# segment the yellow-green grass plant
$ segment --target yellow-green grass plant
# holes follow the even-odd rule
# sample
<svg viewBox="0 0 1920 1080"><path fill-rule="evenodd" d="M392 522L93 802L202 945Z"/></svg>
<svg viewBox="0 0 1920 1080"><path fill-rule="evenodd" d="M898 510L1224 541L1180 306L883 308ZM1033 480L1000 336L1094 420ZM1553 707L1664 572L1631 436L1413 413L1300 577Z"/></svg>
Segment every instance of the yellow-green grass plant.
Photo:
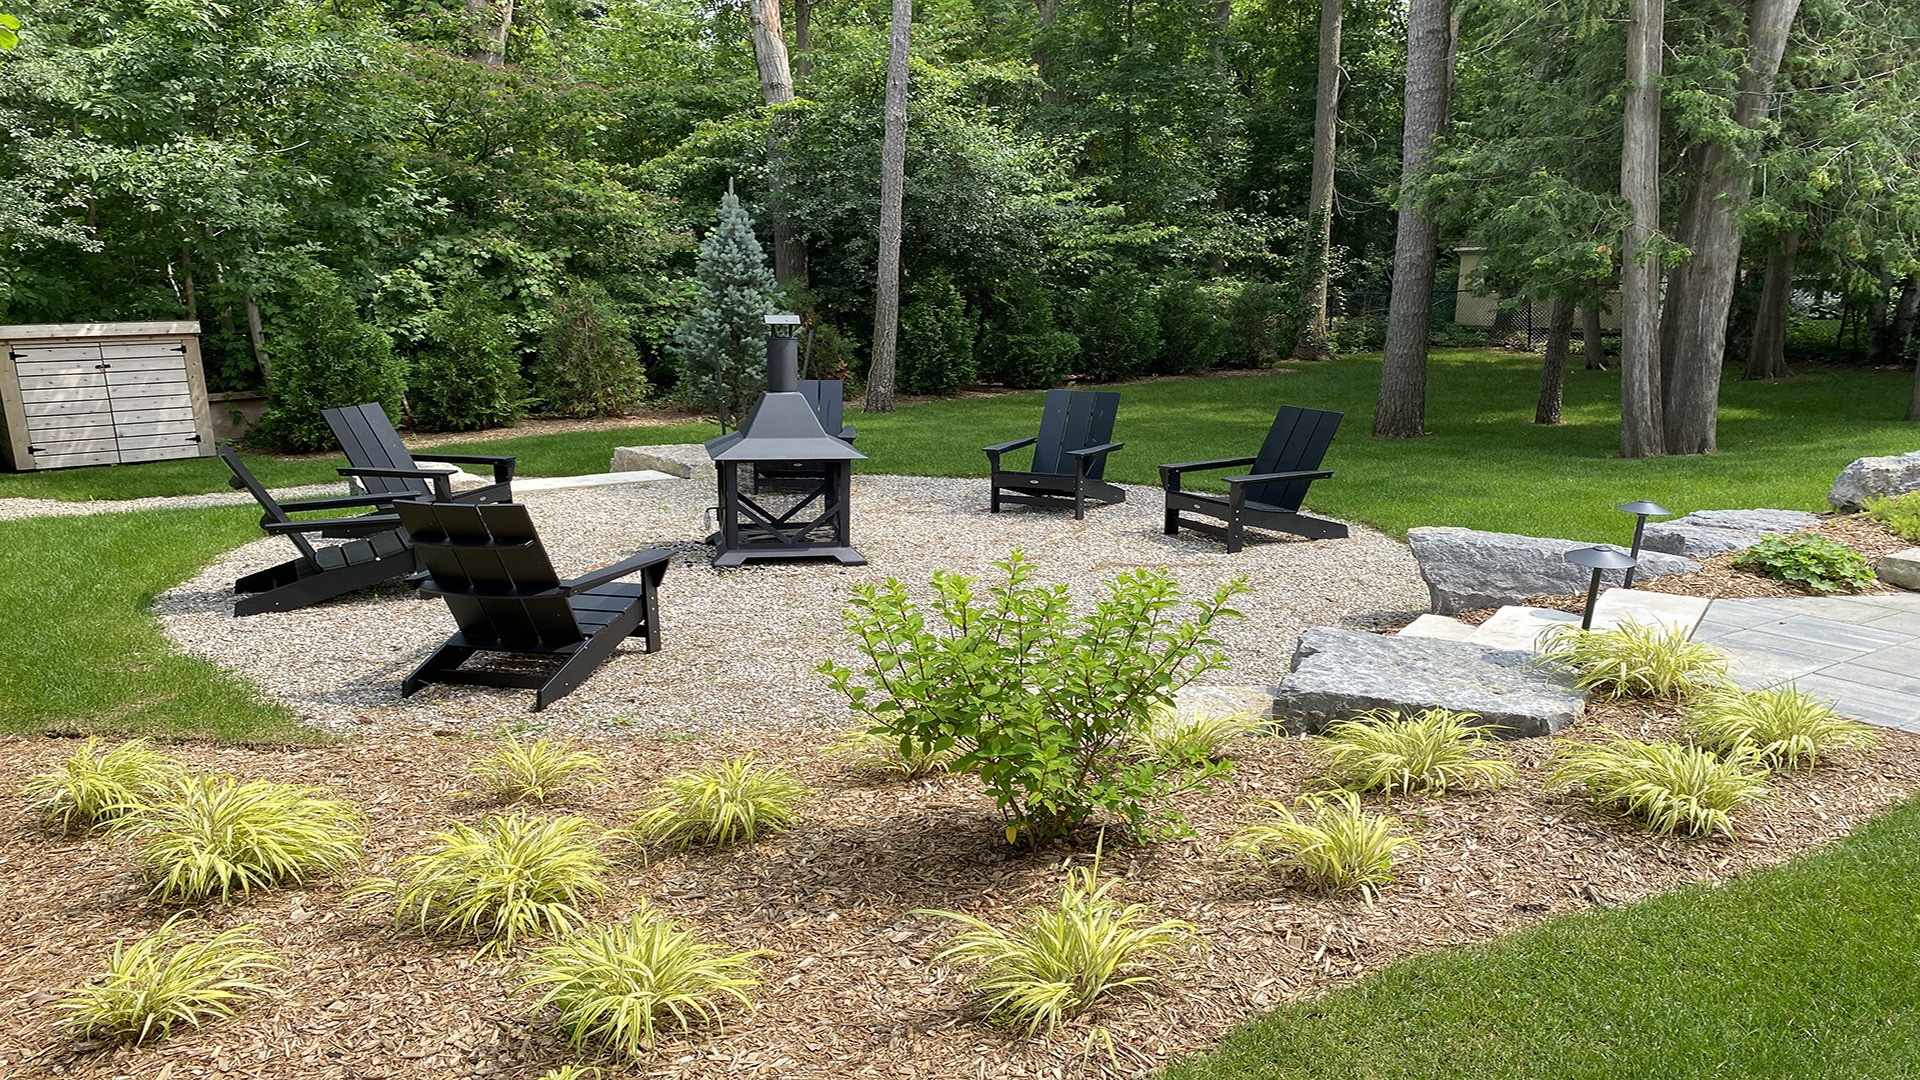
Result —
<svg viewBox="0 0 1920 1080"><path fill-rule="evenodd" d="M494 747L468 758L468 772L483 793L501 802L541 802L564 791L603 779L606 774L605 760L598 755L575 750L572 740L554 741L544 737L528 741L516 738L509 734L500 739Z"/></svg>
<svg viewBox="0 0 1920 1080"><path fill-rule="evenodd" d="M1920 490L1895 496L1874 496L1867 499L1863 508L1868 518L1901 538L1911 541L1920 541Z"/></svg>
<svg viewBox="0 0 1920 1080"><path fill-rule="evenodd" d="M210 935L190 933L178 914L151 933L130 943L117 943L103 973L66 995L57 1006L66 1014L64 1022L73 1033L86 1039L123 1039L136 1043L167 1036L178 1023L198 1028L204 1020L231 1017L246 998L268 992L261 978L284 969L280 959L256 934L255 926L241 926Z"/></svg>
<svg viewBox="0 0 1920 1080"><path fill-rule="evenodd" d="M1727 659L1724 653L1708 645L1690 642L1684 629L1652 626L1630 621L1613 628L1585 631L1568 624L1551 627L1542 637L1538 663L1564 665L1573 671L1578 686L1606 699L1640 698L1659 699L1684 698L1717 689L1726 684Z"/></svg>
<svg viewBox="0 0 1920 1080"><path fill-rule="evenodd" d="M730 952L644 905L624 923L608 928L571 933L554 944L534 950L523 972L521 989L542 991L533 1008L536 1013L550 1006L555 1010L558 1032L576 1049L605 1048L637 1059L654 1049L662 1028L688 1034L697 1023L722 1027L722 1008L730 1001L750 1009L754 1004L748 992L761 982L753 961L760 951Z"/></svg>
<svg viewBox="0 0 1920 1080"><path fill-rule="evenodd" d="M339 873L359 861L364 849L365 819L358 807L327 797L321 788L264 781L243 782L230 776L190 774L174 778L141 808L116 820L112 832L132 838L136 857L152 883L152 898L164 903L243 898L260 889L303 882Z"/></svg>
<svg viewBox="0 0 1920 1080"><path fill-rule="evenodd" d="M482 941L487 952L503 953L524 937L566 933L585 923L580 905L606 894L609 861L598 845L608 836L600 827L581 817L531 818L518 815L490 815L477 827L457 822L429 837L432 846L401 861L398 878L371 878L354 887L353 896L391 895L394 902L393 923L397 929Z"/></svg>
<svg viewBox="0 0 1920 1080"><path fill-rule="evenodd" d="M1098 882L1098 866L1071 869L1057 903L1028 907L1014 928L1001 928L960 912L921 911L965 925L937 958L972 964L975 997L991 1022L1024 1028L1027 1037L1055 1030L1060 1024L1093 1008L1102 998L1125 990L1143 990L1162 980L1182 960L1202 948L1197 926L1183 920L1162 918L1145 903L1123 903L1111 894L1118 881Z"/></svg>
<svg viewBox="0 0 1920 1080"><path fill-rule="evenodd" d="M1820 757L1840 748L1869 749L1881 740L1874 728L1838 714L1831 703L1790 685L1749 692L1732 689L1704 696L1686 710L1682 725L1694 744L1726 758L1748 753L1760 765L1773 770L1816 764Z"/></svg>
<svg viewBox="0 0 1920 1080"><path fill-rule="evenodd" d="M1734 813L1747 806L1772 799L1767 771L1745 751L1723 758L1699 747L1621 737L1605 745L1568 742L1556 747L1548 762L1550 786L1579 789L1594 805L1624 813L1660 834L1704 835L1714 833L1734 837Z"/></svg>
<svg viewBox="0 0 1920 1080"><path fill-rule="evenodd" d="M72 835L88 833L144 805L167 780L181 771L177 760L153 748L146 738L135 738L101 753L99 737L90 737L55 769L29 777L22 787L22 795L35 799L32 808L48 829Z"/></svg>
<svg viewBox="0 0 1920 1080"><path fill-rule="evenodd" d="M1419 792L1440 795L1453 791L1494 788L1514 777L1514 768L1492 748L1488 727L1472 723L1478 715L1433 707L1409 716L1388 708L1359 713L1353 719L1330 725L1315 746L1327 782L1352 791L1378 791L1386 794Z"/></svg>
<svg viewBox="0 0 1920 1080"><path fill-rule="evenodd" d="M601 1070L597 1067L583 1067L571 1064L567 1064L550 1069L541 1075L540 1080L599 1080L602 1075Z"/></svg>
<svg viewBox="0 0 1920 1080"><path fill-rule="evenodd" d="M949 771L951 765L966 751L957 746L939 750L924 748L910 740L904 744L898 737L864 727L855 727L840 734L825 748L826 757L856 772L870 775L914 779Z"/></svg>
<svg viewBox="0 0 1920 1080"><path fill-rule="evenodd" d="M784 829L799 819L798 804L809 793L806 786L784 769L759 765L750 755L690 770L665 779L651 794L652 805L638 816L629 832L642 845L660 844L686 850L696 846L716 847L755 841L765 834Z"/></svg>
<svg viewBox="0 0 1920 1080"><path fill-rule="evenodd" d="M1358 891L1371 901L1379 889L1397 880L1396 866L1420 851L1418 841L1401 831L1397 819L1364 809L1356 792L1341 790L1301 797L1294 806L1270 800L1252 805L1262 816L1236 832L1224 850L1251 860L1267 872L1296 875L1309 888L1325 891Z"/></svg>
<svg viewBox="0 0 1920 1080"><path fill-rule="evenodd" d="M1182 712L1175 706L1163 705L1151 709L1147 723L1136 734L1136 742L1142 754L1154 759L1168 761L1217 761L1225 758L1230 744L1236 740L1258 734L1268 728L1270 722L1251 712L1212 713Z"/></svg>

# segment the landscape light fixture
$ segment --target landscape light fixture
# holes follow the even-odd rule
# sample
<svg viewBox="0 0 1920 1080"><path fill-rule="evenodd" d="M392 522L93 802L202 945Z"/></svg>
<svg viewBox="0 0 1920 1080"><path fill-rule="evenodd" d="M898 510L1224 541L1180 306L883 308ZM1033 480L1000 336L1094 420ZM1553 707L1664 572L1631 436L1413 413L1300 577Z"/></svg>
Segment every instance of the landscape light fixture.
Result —
<svg viewBox="0 0 1920 1080"><path fill-rule="evenodd" d="M1564 558L1568 563L1592 569L1592 575L1581 623L1581 630L1590 630L1603 570L1618 569L1630 570L1637 565L1635 558L1608 545L1599 545L1593 547L1572 549L1564 553Z"/></svg>
<svg viewBox="0 0 1920 1080"><path fill-rule="evenodd" d="M1672 512L1656 503L1643 500L1620 505L1614 509L1622 512L1636 515L1637 520L1629 556L1636 560L1636 566L1629 568L1622 587L1632 588L1637 562L1640 553L1645 525L1649 516L1670 516Z"/></svg>

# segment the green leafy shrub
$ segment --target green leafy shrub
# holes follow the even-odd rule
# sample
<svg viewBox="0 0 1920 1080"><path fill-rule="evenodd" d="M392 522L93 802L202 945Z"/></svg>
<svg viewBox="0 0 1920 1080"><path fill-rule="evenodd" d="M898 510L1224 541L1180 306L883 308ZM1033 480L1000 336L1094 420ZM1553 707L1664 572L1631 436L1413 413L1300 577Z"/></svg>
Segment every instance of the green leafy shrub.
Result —
<svg viewBox="0 0 1920 1080"><path fill-rule="evenodd" d="M1357 793L1345 790L1302 797L1295 808L1273 800L1256 805L1266 816L1237 831L1225 848L1229 853L1245 856L1270 872L1287 872L1298 876L1308 887L1329 891L1357 890L1370 897L1396 879L1395 866L1404 856L1419 852L1416 840L1399 832L1396 819L1362 809Z"/></svg>
<svg viewBox="0 0 1920 1080"><path fill-rule="evenodd" d="M270 404L254 436L263 443L299 453L336 450L337 442L320 414L323 409L372 402L381 403L391 415L398 415L406 380L406 363L396 355L387 333L359 319L352 301L333 272L310 265L292 271L282 301L282 310L267 328L271 371L269 381Z"/></svg>
<svg viewBox="0 0 1920 1080"><path fill-rule="evenodd" d="M761 982L752 961L760 952L729 953L692 931L643 907L619 927L571 934L553 945L536 950L524 972L522 989L545 988L533 1009L555 1008L559 1033L575 1048L602 1047L636 1058L653 1049L661 1027L689 1033L696 1022L720 1025L722 1004L729 999L750 1009L754 1005L747 991Z"/></svg>
<svg viewBox="0 0 1920 1080"><path fill-rule="evenodd" d="M426 342L414 358L409 381L408 403L416 425L440 431L470 431L512 424L524 414L528 391L520 371L519 357L504 312L497 297L482 280L472 277L449 288L442 304L426 321Z"/></svg>
<svg viewBox="0 0 1920 1080"><path fill-rule="evenodd" d="M113 830L135 840L137 857L151 879L153 897L162 902L190 902L250 895L255 890L335 874L354 864L362 854L365 827L363 815L353 805L325 797L320 788L260 781L242 783L231 777L195 774L173 779L140 809L114 822Z"/></svg>
<svg viewBox="0 0 1920 1080"><path fill-rule="evenodd" d="M30 777L23 785L22 794L35 799L32 808L50 830L71 834L87 833L142 807L180 767L174 759L151 748L146 739L134 739L101 753L98 737L90 737L56 769Z"/></svg>
<svg viewBox="0 0 1920 1080"><path fill-rule="evenodd" d="M1864 510L1868 517L1901 538L1912 541L1920 541L1920 490L1895 496L1874 496L1866 500Z"/></svg>
<svg viewBox="0 0 1920 1080"><path fill-rule="evenodd" d="M1565 665L1573 671L1578 685L1607 699L1687 697L1725 685L1727 662L1724 654L1708 645L1690 642L1685 631L1629 622L1611 629L1586 631L1565 623L1552 627L1542 635L1539 663Z"/></svg>
<svg viewBox="0 0 1920 1080"><path fill-rule="evenodd" d="M284 970L277 956L255 934L255 926L242 926L205 937L190 934L180 925L182 916L174 916L152 933L129 944L117 943L104 971L88 984L69 993L58 1005L67 1014L65 1022L78 1036L91 1039L125 1039L136 1044L167 1036L181 1022L197 1028L204 1019L231 1017L242 999L267 991L257 980L263 974Z"/></svg>
<svg viewBox="0 0 1920 1080"><path fill-rule="evenodd" d="M798 805L809 789L786 770L758 765L752 757L742 757L687 771L666 779L652 794L653 805L638 816L631 830L641 844L664 844L684 849L699 845L716 846L754 842L764 834L781 830L798 820Z"/></svg>
<svg viewBox="0 0 1920 1080"><path fill-rule="evenodd" d="M979 376L1018 389L1040 389L1058 386L1072 374L1080 353L1080 338L1058 324L1051 293L1035 274L1030 271L1015 274L986 301L987 320L976 355Z"/></svg>
<svg viewBox="0 0 1920 1080"><path fill-rule="evenodd" d="M1732 690L1709 695L1688 709L1683 724L1695 744L1722 756L1749 755L1763 767L1775 769L1815 764L1820 756L1842 747L1862 749L1878 744L1879 734L1867 725L1842 717L1827 703L1790 685L1751 692Z"/></svg>
<svg viewBox="0 0 1920 1080"><path fill-rule="evenodd" d="M613 417L642 402L648 387L633 339L631 322L599 284L583 279L575 281L554 304L552 319L540 345L534 376L536 396L547 411L570 417Z"/></svg>
<svg viewBox="0 0 1920 1080"><path fill-rule="evenodd" d="M1619 738L1604 746L1568 742L1556 748L1549 762L1549 784L1580 789L1596 806L1616 810L1645 822L1650 829L1661 834L1701 835L1714 832L1733 837L1733 812L1749 804L1771 798L1765 771L1744 754L1723 759L1696 747Z"/></svg>
<svg viewBox="0 0 1920 1080"><path fill-rule="evenodd" d="M1808 534L1766 536L1733 559L1733 566L1799 586L1806 591L1826 593L1844 588L1856 591L1869 587L1877 580L1872 568L1862 556L1836 541Z"/></svg>
<svg viewBox="0 0 1920 1080"><path fill-rule="evenodd" d="M844 732L827 747L826 756L858 772L912 779L947 771L963 752L959 747L938 751L925 748L882 731L861 727Z"/></svg>
<svg viewBox="0 0 1920 1080"><path fill-rule="evenodd" d="M688 404L734 421L742 417L765 387L767 327L763 318L776 310L777 286L755 233L752 219L731 191L722 197L716 226L702 241L695 267L698 290L692 308L674 332L672 350L678 369L677 394Z"/></svg>
<svg viewBox="0 0 1920 1080"><path fill-rule="evenodd" d="M950 275L943 271L936 271L912 282L899 316L897 389L908 394L948 395L974 382L977 374L974 349L976 322Z"/></svg>
<svg viewBox="0 0 1920 1080"><path fill-rule="evenodd" d="M572 741L554 742L545 738L526 741L507 736L490 750L469 758L468 771L484 792L503 802L541 802L582 781L606 776L605 763L601 756L573 750Z"/></svg>
<svg viewBox="0 0 1920 1080"><path fill-rule="evenodd" d="M1286 356L1291 347L1293 334L1287 318L1290 302L1281 286L1263 282L1248 282L1239 289L1227 306L1223 361L1225 366L1235 368L1270 368Z"/></svg>
<svg viewBox="0 0 1920 1080"><path fill-rule="evenodd" d="M1191 278L1179 278L1162 286L1154 299L1158 326L1158 347L1152 370L1157 374L1177 375L1204 372L1220 366L1228 345L1228 320L1221 304L1210 291Z"/></svg>
<svg viewBox="0 0 1920 1080"><path fill-rule="evenodd" d="M1029 1037L1089 1010L1104 997L1123 990L1146 987L1160 979L1180 957L1196 951L1199 933L1193 924L1177 919L1155 919L1155 912L1144 904L1123 904L1110 894L1116 882L1097 883L1097 867L1070 870L1057 904L1030 907L1013 929L1003 929L959 912L922 912L958 922L969 928L956 936L938 958L955 959L978 966L973 985L979 1001L991 1021L1024 1027Z"/></svg>
<svg viewBox="0 0 1920 1080"><path fill-rule="evenodd" d="M1155 707L1171 705L1177 688L1226 662L1213 631L1218 619L1238 616L1226 604L1245 584L1231 582L1179 620L1180 590L1164 568L1123 572L1086 615L1075 616L1067 587L1032 584L1032 566L1018 550L997 564L1007 577L978 598L971 578L943 571L932 577L936 598L923 609L897 580L855 588L846 621L867 659L863 673L828 661L819 668L858 710L874 716L878 731L932 753L963 749L953 768L977 774L1007 820L1008 839L1037 840L1065 835L1099 810L1118 814L1137 835L1177 830L1182 821L1168 803L1175 793L1203 786L1226 767L1216 763L1146 757L1133 751L1137 733L1148 725Z"/></svg>
<svg viewBox="0 0 1920 1080"><path fill-rule="evenodd" d="M1316 748L1328 781L1352 791L1447 793L1447 791L1498 786L1515 775L1511 764L1497 756L1486 756L1488 728L1470 723L1477 716L1434 707L1408 717L1386 708L1360 714L1352 720L1330 725Z"/></svg>
<svg viewBox="0 0 1920 1080"><path fill-rule="evenodd" d="M1081 344L1080 373L1097 381L1121 380L1142 375L1150 369L1159 350L1159 325L1151 287L1146 275L1134 269L1111 269L1095 275L1081 295L1076 314L1076 330Z"/></svg>
<svg viewBox="0 0 1920 1080"><path fill-rule="evenodd" d="M1226 757L1229 744L1238 739L1266 731L1270 721L1250 712L1218 714L1183 713L1177 707L1162 705L1151 708L1146 724L1135 735L1140 752L1148 756L1170 761L1217 761Z"/></svg>

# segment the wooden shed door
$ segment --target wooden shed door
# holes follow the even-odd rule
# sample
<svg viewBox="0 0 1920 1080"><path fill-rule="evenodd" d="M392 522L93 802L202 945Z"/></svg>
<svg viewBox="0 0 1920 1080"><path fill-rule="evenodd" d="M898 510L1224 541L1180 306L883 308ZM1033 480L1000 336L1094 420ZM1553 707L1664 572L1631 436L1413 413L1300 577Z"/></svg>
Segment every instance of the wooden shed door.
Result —
<svg viewBox="0 0 1920 1080"><path fill-rule="evenodd" d="M121 461L106 373L101 357L101 345L90 343L59 343L44 345L16 345L11 352L17 372L31 455L38 469L114 463Z"/></svg>
<svg viewBox="0 0 1920 1080"><path fill-rule="evenodd" d="M120 462L127 463L195 456L199 443L183 345L178 339L134 340L103 342L100 346Z"/></svg>

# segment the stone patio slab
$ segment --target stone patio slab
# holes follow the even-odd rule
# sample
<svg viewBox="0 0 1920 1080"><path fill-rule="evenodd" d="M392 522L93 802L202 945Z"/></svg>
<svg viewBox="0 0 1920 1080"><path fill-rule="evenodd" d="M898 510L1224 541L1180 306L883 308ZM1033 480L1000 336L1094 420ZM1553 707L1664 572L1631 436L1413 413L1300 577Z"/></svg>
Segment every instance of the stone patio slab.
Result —
<svg viewBox="0 0 1920 1080"><path fill-rule="evenodd" d="M1864 652L1875 651L1905 643L1912 635L1813 616L1796 616L1772 626L1759 629L1763 632L1792 637L1806 641Z"/></svg>
<svg viewBox="0 0 1920 1080"><path fill-rule="evenodd" d="M1845 715L1870 722L1902 726L1920 723L1920 699L1910 695L1835 678L1822 671L1794 681L1798 689L1816 696L1833 700L1838 711Z"/></svg>
<svg viewBox="0 0 1920 1080"><path fill-rule="evenodd" d="M1816 672L1829 665L1825 660L1808 658L1787 653L1752 648L1732 647L1715 644L1729 657L1728 677L1739 688L1750 691L1764 689L1793 681Z"/></svg>
<svg viewBox="0 0 1920 1080"><path fill-rule="evenodd" d="M1398 631L1397 636L1434 638L1444 640L1468 640L1478 628L1454 618L1431 614L1422 614L1410 624Z"/></svg>
<svg viewBox="0 0 1920 1080"><path fill-rule="evenodd" d="M1864 624L1870 628L1900 632L1909 637L1920 637L1920 612L1894 612L1874 619Z"/></svg>
<svg viewBox="0 0 1920 1080"><path fill-rule="evenodd" d="M1821 669L1821 674L1844 681L1915 696L1916 700L1920 700L1920 671L1902 672L1877 668L1853 662L1846 662Z"/></svg>
<svg viewBox="0 0 1920 1080"><path fill-rule="evenodd" d="M1790 656L1801 656L1828 664L1861 657L1865 650L1807 640L1799 637L1757 629L1737 631L1709 642L1716 645L1727 645L1758 649Z"/></svg>
<svg viewBox="0 0 1920 1080"><path fill-rule="evenodd" d="M1620 588L1604 591L1595 602L1593 626L1611 628L1630 622L1676 629L1685 634L1692 634L1713 603L1705 598Z"/></svg>
<svg viewBox="0 0 1920 1080"><path fill-rule="evenodd" d="M1901 673L1920 671L1920 644L1909 644L1861 656L1852 662L1863 666Z"/></svg>
<svg viewBox="0 0 1920 1080"><path fill-rule="evenodd" d="M1491 648L1539 652L1539 637L1554 626L1569 625L1578 626L1581 617L1560 610L1511 605L1502 607L1490 618L1472 631L1465 641Z"/></svg>

